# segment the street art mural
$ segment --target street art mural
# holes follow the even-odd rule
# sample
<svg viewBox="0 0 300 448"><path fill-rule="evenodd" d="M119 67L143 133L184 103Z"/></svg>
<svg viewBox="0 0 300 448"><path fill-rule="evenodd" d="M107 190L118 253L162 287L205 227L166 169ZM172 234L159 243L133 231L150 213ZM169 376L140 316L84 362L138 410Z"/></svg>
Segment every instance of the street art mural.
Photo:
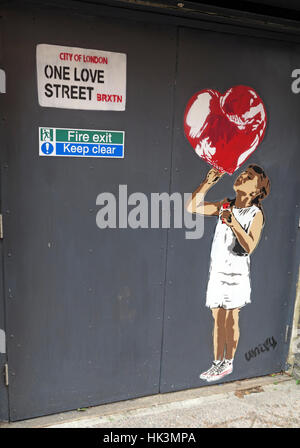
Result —
<svg viewBox="0 0 300 448"><path fill-rule="evenodd" d="M257 93L250 87L240 85L230 88L223 96L217 90L206 89L196 93L190 100L187 105L184 118L184 130L187 138L198 155L221 172L231 174L239 168L251 155L263 139L266 126L266 113L264 105Z"/></svg>
<svg viewBox="0 0 300 448"><path fill-rule="evenodd" d="M223 96L217 91L209 89L198 92L188 102L184 117L184 126L185 134L197 155L212 166L203 181L191 196L187 204L187 210L192 213L197 213L218 217L211 248L210 267L206 295L206 306L211 309L213 318L213 338L214 360L212 365L207 371L200 373L200 379L210 382L219 380L232 373L234 358L240 337L239 318L240 309L251 302L250 256L258 245L265 221L262 201L270 194L270 180L262 167L251 164L239 174L233 183L234 194L232 199L227 197L215 202L205 202L206 193L226 174L232 175L251 155L258 147L264 136L267 121L265 107L259 96L252 88L245 86L231 87Z"/></svg>

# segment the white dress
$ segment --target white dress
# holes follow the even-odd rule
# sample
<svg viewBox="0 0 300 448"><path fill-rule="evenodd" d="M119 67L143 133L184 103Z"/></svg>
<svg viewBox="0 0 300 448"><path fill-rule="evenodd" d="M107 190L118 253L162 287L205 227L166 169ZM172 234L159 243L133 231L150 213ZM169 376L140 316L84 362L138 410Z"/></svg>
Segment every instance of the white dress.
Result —
<svg viewBox="0 0 300 448"><path fill-rule="evenodd" d="M250 297L251 293L250 272L250 255L242 248L230 227L223 223L220 216L224 208L221 207L215 231L211 252L211 262L206 297L206 306L210 308L222 307L226 309L240 308L251 302ZM232 213L247 233L256 214L260 209L255 205L245 208L240 208L232 207Z"/></svg>

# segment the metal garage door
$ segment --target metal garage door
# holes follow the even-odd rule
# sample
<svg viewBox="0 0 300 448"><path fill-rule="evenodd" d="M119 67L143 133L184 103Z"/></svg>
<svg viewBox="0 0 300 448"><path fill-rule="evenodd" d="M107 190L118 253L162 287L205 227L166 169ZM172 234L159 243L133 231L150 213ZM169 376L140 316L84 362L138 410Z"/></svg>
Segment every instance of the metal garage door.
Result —
<svg viewBox="0 0 300 448"><path fill-rule="evenodd" d="M263 203L266 220L260 243L251 257L252 302L240 310L240 339L235 358L233 373L224 379L229 381L276 372L284 368L286 359L288 314L293 290L291 277L293 270L298 210L298 199L297 195L299 158L298 144L300 136L297 122L300 109L299 98L291 90L291 71L300 64L300 59L295 46L275 41L181 28L179 37L177 83L175 98L175 112L172 181L171 191L186 192L196 190L210 167L194 153L183 133L183 115L187 102L195 92L209 88L224 93L233 86L240 85L252 86L263 99L269 120L263 142L245 164L254 163L264 168L271 181L271 194ZM207 381L199 379L199 374L209 368L213 360L213 321L211 312L205 305L206 291L210 262L210 252L216 221L216 217L206 217L204 225L204 236L197 240L185 240L184 230L170 230L169 238L165 309L164 339L162 369L161 392L207 385ZM243 170L244 166L231 176L225 175L208 195L209 202L235 196L232 187L234 180Z"/></svg>
<svg viewBox="0 0 300 448"><path fill-rule="evenodd" d="M127 185L128 193L137 192L168 191L171 144L171 107L175 62L175 31L165 26L151 26L92 16L69 16L47 11L7 11L5 29L6 42L3 64L7 72L6 117L8 135L5 204L5 268L7 299L7 326L8 342L10 418L16 420L58 411L157 393L159 389L166 240L166 230L136 229L99 229L96 224L97 211L96 198L102 192L118 193L118 185ZM42 43L127 53L127 104L125 112L90 111L43 108L38 105L36 78L36 45ZM40 157L38 152L39 126L64 128L125 130L125 159L52 158Z"/></svg>
<svg viewBox="0 0 300 448"><path fill-rule="evenodd" d="M204 302L209 265L210 247L215 223L214 218L206 219L203 238L189 241L184 236L185 229L99 229L96 224L97 207L96 198L102 191L117 194L119 185L127 185L128 195L133 192L190 192L197 187L208 169L208 165L194 154L183 134L183 114L189 98L200 89L211 88L224 92L233 85L244 84L254 87L264 100L268 115L268 127L263 143L250 160L264 167L271 179L272 191L265 204L266 223L261 241L252 258L252 304L242 310L240 318L241 337L231 380L266 374L283 369L286 355L286 333L295 247L297 200L296 196L299 130L298 126L299 98L291 92L290 73L300 62L296 46L286 43L175 27L164 23L158 24L110 18L106 15L63 14L55 9L4 9L2 63L7 75L7 93L3 96L6 133L3 139L3 159L4 267L7 349L9 371L9 411L11 420L15 420L146 395L204 385L198 374L212 362L212 317ZM41 43L126 53L127 57L127 103L125 112L84 111L39 107L37 95L36 68L36 46ZM125 159L104 159L40 157L38 151L39 127L125 130ZM233 177L225 176L210 195L210 199L219 199L231 193ZM269 338L276 340L276 347L247 360L245 354L264 343Z"/></svg>

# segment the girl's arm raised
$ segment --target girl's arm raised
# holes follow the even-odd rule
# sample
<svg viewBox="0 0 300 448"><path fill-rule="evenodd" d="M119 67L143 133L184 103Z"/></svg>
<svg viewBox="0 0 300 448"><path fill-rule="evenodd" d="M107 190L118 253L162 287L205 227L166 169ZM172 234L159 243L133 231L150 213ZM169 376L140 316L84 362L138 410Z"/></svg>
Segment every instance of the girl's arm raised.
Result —
<svg viewBox="0 0 300 448"><path fill-rule="evenodd" d="M217 169L213 168L209 170L204 181L200 185L192 194L186 205L187 211L191 213L196 213L203 214L209 216L218 215L222 203L226 201L226 199L218 202L205 202L204 199L205 196L212 186L216 184L223 175L225 173L220 173Z"/></svg>

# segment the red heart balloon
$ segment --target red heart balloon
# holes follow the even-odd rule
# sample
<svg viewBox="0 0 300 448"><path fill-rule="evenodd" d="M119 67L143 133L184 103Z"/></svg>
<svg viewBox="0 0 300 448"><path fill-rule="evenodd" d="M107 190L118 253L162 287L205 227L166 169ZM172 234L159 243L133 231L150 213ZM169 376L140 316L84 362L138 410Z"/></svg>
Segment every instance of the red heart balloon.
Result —
<svg viewBox="0 0 300 448"><path fill-rule="evenodd" d="M198 156L220 171L231 174L245 162L259 145L263 138L266 126L266 111L263 102L256 92L250 87L240 85L230 88L223 96L216 90L208 89L202 90L193 95L186 107L184 118L184 128L185 134Z"/></svg>

